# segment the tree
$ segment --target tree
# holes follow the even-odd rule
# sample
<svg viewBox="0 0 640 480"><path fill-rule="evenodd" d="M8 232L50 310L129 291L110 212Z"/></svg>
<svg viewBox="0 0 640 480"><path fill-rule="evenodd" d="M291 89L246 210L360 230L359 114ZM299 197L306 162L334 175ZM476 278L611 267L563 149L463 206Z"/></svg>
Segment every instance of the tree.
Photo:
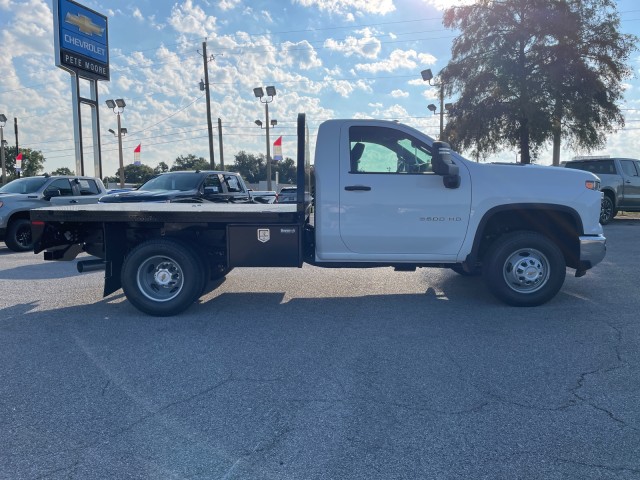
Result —
<svg viewBox="0 0 640 480"><path fill-rule="evenodd" d="M154 173L158 174L163 173L169 171L169 166L164 162L159 162L159 163L154 169Z"/></svg>
<svg viewBox="0 0 640 480"><path fill-rule="evenodd" d="M449 8L444 14L444 25L462 32L453 42L451 62L440 73L446 95L458 94L459 98L450 114L444 136L459 149L471 149L475 157L495 152L502 146L519 147L522 163L530 163L532 157L555 133L558 144L561 128L576 145L589 149L603 145L606 134L625 122L616 103L622 96L622 80L631 72L626 63L634 48L635 37L618 33L619 19L614 2L610 0L480 0L473 5Z"/></svg>
<svg viewBox="0 0 640 480"><path fill-rule="evenodd" d="M145 182L155 175L154 170L150 167L146 165L140 164L142 165L129 164L124 167L124 175L126 183L135 184L141 184ZM116 176L120 175L116 171Z"/></svg>
<svg viewBox="0 0 640 480"><path fill-rule="evenodd" d="M189 154L186 156L181 156L177 157L173 165L170 170L172 171L195 170L209 170L210 166L210 162L206 160L202 157L197 157L193 154Z"/></svg>
<svg viewBox="0 0 640 480"><path fill-rule="evenodd" d="M296 184L297 180L297 171L296 162L288 157L283 160L275 163L275 171L277 171L279 176L279 183L285 184Z"/></svg>
<svg viewBox="0 0 640 480"><path fill-rule="evenodd" d="M51 172L52 177L53 176L60 175L74 175L76 174L67 167L61 167Z"/></svg>
<svg viewBox="0 0 640 480"><path fill-rule="evenodd" d="M34 176L43 170L45 159L41 151L34 150L27 148L20 148L20 152L22 153L22 167L21 176ZM18 177L15 171L16 156L16 149L14 145L9 147L5 147L5 163L8 180L12 180Z"/></svg>
<svg viewBox="0 0 640 480"><path fill-rule="evenodd" d="M262 154L257 155L253 154L249 154L243 150L239 152L235 155L235 165L234 169L249 183L256 183L266 178L266 165L265 156Z"/></svg>

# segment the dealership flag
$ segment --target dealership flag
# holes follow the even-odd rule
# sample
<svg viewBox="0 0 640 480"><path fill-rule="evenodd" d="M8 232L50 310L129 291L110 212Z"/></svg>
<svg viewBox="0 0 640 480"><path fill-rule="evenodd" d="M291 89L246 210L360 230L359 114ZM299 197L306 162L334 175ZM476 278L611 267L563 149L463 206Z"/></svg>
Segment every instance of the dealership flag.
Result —
<svg viewBox="0 0 640 480"><path fill-rule="evenodd" d="M273 147L274 152L273 159L273 160L278 161L279 161L283 160L282 151L282 136L281 136L274 142Z"/></svg>
<svg viewBox="0 0 640 480"><path fill-rule="evenodd" d="M141 144L139 144L134 150L134 165L139 165L141 164L140 159L141 148Z"/></svg>
<svg viewBox="0 0 640 480"><path fill-rule="evenodd" d="M22 153L19 153L16 158L15 168L16 172L21 172L22 168Z"/></svg>

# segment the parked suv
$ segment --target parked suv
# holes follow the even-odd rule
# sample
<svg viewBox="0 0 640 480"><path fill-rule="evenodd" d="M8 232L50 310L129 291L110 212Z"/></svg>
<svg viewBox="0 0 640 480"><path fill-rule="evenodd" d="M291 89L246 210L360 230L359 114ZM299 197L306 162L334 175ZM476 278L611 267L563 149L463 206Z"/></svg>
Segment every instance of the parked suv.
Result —
<svg viewBox="0 0 640 480"><path fill-rule="evenodd" d="M601 180L600 188L603 193L602 206L600 218L600 223L604 225L610 222L619 211L640 212L640 160L628 158L591 157L567 161L564 167L585 170L596 174Z"/></svg>
<svg viewBox="0 0 640 480"><path fill-rule="evenodd" d="M160 174L149 180L136 190L111 194L104 196L99 203L163 202L196 203L210 202L223 203L247 203L251 201L251 196L240 174L226 171L177 171Z"/></svg>
<svg viewBox="0 0 640 480"><path fill-rule="evenodd" d="M35 176L16 179L0 188L0 240L3 240L8 248L16 252L32 250L33 246L29 214L30 209L53 205L97 203L100 197L106 194L106 190L101 180L92 177L76 176Z"/></svg>

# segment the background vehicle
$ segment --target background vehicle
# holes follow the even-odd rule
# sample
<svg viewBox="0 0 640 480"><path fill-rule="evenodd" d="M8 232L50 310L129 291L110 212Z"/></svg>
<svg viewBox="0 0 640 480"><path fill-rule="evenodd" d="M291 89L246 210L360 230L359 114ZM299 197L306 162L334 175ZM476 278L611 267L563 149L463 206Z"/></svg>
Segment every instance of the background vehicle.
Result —
<svg viewBox="0 0 640 480"><path fill-rule="evenodd" d="M101 180L97 178L80 176L35 176L16 179L8 183L0 189L0 240L4 240L8 248L16 252L33 250L29 213L30 209L51 205L78 204L96 203L102 196L106 194L106 190Z"/></svg>
<svg viewBox="0 0 640 480"><path fill-rule="evenodd" d="M250 194L253 202L258 203L268 204L275 203L278 198L278 194L274 191L258 191L250 190Z"/></svg>
<svg viewBox="0 0 640 480"><path fill-rule="evenodd" d="M277 203L297 203L297 193L298 189L295 185L291 187L282 187L278 196ZM305 202L312 203L313 199L309 192L305 192Z"/></svg>
<svg viewBox="0 0 640 480"><path fill-rule="evenodd" d="M391 266L400 271L412 271L419 267L461 268L465 272L482 271L488 289L503 302L516 306L536 306L551 300L562 287L569 266L579 278L604 258L606 241L598 222L601 199L597 177L588 172L531 165L492 165L473 162L451 152L446 143L436 141L414 129L396 122L369 120L330 120L321 124L316 138L314 210L307 200L310 189L310 163L307 155L305 115L298 115L297 203L293 204L186 204L98 205L60 209L55 207L31 211L36 253L44 250L46 260L71 260L83 251L100 258L78 262L79 268L105 268L104 296L122 288L128 300L138 309L152 315L172 315L185 310L208 289L208 280L221 278L233 267L301 267L304 263L327 268L354 268ZM523 190L522 185L536 185Z"/></svg>
<svg viewBox="0 0 640 480"><path fill-rule="evenodd" d="M162 202L195 203L209 202L222 203L246 203L251 201L251 196L240 174L232 172L220 171L177 171L164 173L152 178L135 190L115 193L107 195L101 198L100 203Z"/></svg>
<svg viewBox="0 0 640 480"><path fill-rule="evenodd" d="M616 216L619 211L640 212L640 160L627 158L592 157L567 161L564 167L584 170L596 174L600 179L601 183L600 188L603 193L602 205L600 219L600 224L607 224Z"/></svg>

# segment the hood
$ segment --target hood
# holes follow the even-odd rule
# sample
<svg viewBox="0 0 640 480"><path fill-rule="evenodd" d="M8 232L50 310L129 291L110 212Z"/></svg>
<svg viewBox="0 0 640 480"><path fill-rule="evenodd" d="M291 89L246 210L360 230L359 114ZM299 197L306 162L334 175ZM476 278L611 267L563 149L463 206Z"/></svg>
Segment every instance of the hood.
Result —
<svg viewBox="0 0 640 480"><path fill-rule="evenodd" d="M99 203L122 203L145 202L164 202L171 201L175 199L190 198L195 196L198 194L197 190L179 191L181 190L155 191L136 190L125 192L115 193L106 195L100 198Z"/></svg>

